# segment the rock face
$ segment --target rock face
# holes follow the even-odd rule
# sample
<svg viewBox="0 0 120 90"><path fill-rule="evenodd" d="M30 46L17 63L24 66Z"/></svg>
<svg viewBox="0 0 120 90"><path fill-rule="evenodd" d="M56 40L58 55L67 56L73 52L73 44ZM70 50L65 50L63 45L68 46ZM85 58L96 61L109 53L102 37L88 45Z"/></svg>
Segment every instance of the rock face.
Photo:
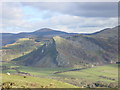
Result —
<svg viewBox="0 0 120 90"><path fill-rule="evenodd" d="M101 65L106 64L117 61L118 53L117 54L118 48L118 30L116 26L115 28L104 30L95 34L87 35L77 35L65 38L58 36L53 37L50 41L46 43L41 47L27 55L24 56L16 59L13 61L17 61L17 63L24 65L30 66L47 67L72 67L76 65L91 64Z"/></svg>

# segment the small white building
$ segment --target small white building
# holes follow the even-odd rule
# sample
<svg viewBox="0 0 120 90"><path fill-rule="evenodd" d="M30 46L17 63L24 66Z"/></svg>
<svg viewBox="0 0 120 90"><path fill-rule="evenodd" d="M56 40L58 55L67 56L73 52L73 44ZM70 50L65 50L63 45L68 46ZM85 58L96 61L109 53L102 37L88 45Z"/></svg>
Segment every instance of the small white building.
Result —
<svg viewBox="0 0 120 90"><path fill-rule="evenodd" d="M10 75L9 71L8 73L7 71L7 75Z"/></svg>
<svg viewBox="0 0 120 90"><path fill-rule="evenodd" d="M91 66L94 67L94 65Z"/></svg>

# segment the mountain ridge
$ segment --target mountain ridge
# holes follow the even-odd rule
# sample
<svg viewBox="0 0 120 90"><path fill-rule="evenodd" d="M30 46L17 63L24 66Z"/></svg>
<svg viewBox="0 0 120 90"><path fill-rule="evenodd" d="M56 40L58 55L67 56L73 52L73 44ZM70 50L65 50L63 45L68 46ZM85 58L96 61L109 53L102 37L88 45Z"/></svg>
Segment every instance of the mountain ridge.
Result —
<svg viewBox="0 0 120 90"><path fill-rule="evenodd" d="M41 40L45 37L48 39L52 38L52 37L57 35L66 37L66 35L69 36L79 34L81 33L69 33L57 30L53 30L48 28L43 28L32 32L28 32L14 33L0 33L0 35L2 38L0 40L2 42L2 46L7 45L5 44L10 44L14 43L17 39L22 38L37 38L35 39L41 38ZM103 31L103 30L99 31L94 33L88 34L85 33L80 35L93 35ZM46 32L48 33L44 32L42 33L42 31L46 31L44 30L49 31L51 32ZM41 33L41 34L38 34L38 32ZM118 27L120 27L119 25ZM38 41L40 41L39 39ZM46 33L46 36L45 34Z"/></svg>
<svg viewBox="0 0 120 90"><path fill-rule="evenodd" d="M20 58L15 59L14 61L16 61L20 64L29 66L29 65L33 66L42 67L73 67L77 65L81 66L84 65L86 66L91 65L102 65L111 63L111 61L113 62L117 61L117 52L116 52L118 48L116 48L118 44L117 41L117 32L115 32L116 28L114 28L110 31L109 30L105 31L98 33L96 35L83 35L71 36L69 38L65 38L58 36L54 36L51 40L35 51L27 55ZM107 32L111 32L110 35L107 35ZM103 33L104 34L106 33L106 36L103 37ZM111 39L111 41L108 40ZM101 37L102 35L102 39Z"/></svg>
<svg viewBox="0 0 120 90"><path fill-rule="evenodd" d="M61 35L59 36L66 35L70 34L62 31L51 30L53 29L51 29L44 28L33 32L24 32L15 34L11 33L1 33L2 38L0 40L2 42L2 46L5 46L3 45L14 43L17 39L22 38L33 38L38 39L39 38L40 40L40 37L42 41L42 38L46 37L46 38L50 39L52 37L56 35Z"/></svg>
<svg viewBox="0 0 120 90"><path fill-rule="evenodd" d="M32 52L18 58L12 60L19 64L27 66L44 67L72 67L77 66L82 67L80 66L98 65L102 65L116 62L118 57L117 55L118 47L118 27L113 27L115 28L106 29L98 33L90 35L83 35L79 34L73 35L66 34L66 37L61 36L60 37L61 33L59 35L57 34L51 35L50 37L46 35L48 37L42 37L40 36L36 38L41 40L41 38L46 39L44 38L49 38L49 40L44 42L44 45L32 51ZM35 40L34 38L33 40Z"/></svg>

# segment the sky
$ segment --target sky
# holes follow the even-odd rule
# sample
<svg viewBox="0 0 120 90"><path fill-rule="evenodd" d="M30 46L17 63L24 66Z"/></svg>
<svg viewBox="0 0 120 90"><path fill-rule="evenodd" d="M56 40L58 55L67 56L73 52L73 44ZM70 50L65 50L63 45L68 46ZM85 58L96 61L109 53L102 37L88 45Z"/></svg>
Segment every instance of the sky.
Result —
<svg viewBox="0 0 120 90"><path fill-rule="evenodd" d="M56 30L72 33L92 33L107 28L111 28L117 26L118 22L118 3L116 2L6 2L2 3L2 11L0 15L2 15L0 19L2 19L2 24L0 24L1 27L2 25L2 32L5 33L11 33L28 32L32 32L38 30L42 28L50 28Z"/></svg>

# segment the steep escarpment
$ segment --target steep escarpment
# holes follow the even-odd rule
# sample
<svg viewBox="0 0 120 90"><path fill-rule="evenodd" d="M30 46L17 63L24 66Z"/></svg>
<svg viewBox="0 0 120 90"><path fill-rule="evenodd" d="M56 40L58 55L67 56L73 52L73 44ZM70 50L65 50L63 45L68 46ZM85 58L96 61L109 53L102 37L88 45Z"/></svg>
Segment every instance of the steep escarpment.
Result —
<svg viewBox="0 0 120 90"><path fill-rule="evenodd" d="M53 37L50 41L46 42L43 46L35 50L29 54L26 55L16 59L13 61L17 61L17 63L24 65L32 66L45 67L73 67L77 65L81 66L82 65L102 65L115 62L117 61L118 53L117 54L118 48L117 49L118 45L117 38L118 33L115 31L119 30L115 28L111 29L108 29L98 33L89 35L79 35L71 36L67 38L63 38L59 36L57 36ZM110 34L110 35L108 34L109 32Z"/></svg>
<svg viewBox="0 0 120 90"><path fill-rule="evenodd" d="M52 40L45 44L41 47L26 55L19 58L13 60L13 61L17 61L17 63L28 66L31 65L29 66L33 66L48 67L56 67L57 65L57 63L56 59L58 52L57 52L55 43L53 39Z"/></svg>

